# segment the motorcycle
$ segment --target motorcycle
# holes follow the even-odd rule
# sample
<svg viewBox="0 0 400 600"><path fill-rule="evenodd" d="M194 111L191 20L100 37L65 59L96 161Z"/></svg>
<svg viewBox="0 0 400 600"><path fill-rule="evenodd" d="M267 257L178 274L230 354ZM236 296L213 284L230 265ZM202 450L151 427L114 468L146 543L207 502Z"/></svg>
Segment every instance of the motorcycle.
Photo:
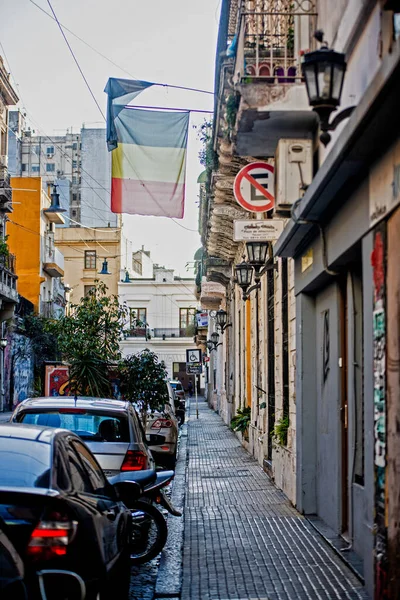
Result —
<svg viewBox="0 0 400 600"><path fill-rule="evenodd" d="M150 561L161 552L167 540L168 531L165 518L155 504L162 506L171 514L175 516L182 516L181 512L175 508L163 490L172 480L174 476L174 471L162 471L146 470L129 473L129 480L136 483L138 487L133 498L132 488L128 488L122 499L131 510L132 518L131 564L142 564ZM113 485L119 481L120 475L108 478ZM123 473L125 481L127 473Z"/></svg>

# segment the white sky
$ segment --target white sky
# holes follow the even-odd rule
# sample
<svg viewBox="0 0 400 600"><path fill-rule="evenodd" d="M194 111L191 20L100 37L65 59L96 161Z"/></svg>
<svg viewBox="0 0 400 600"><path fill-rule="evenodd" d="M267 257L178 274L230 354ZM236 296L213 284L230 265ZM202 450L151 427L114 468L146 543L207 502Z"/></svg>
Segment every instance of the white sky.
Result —
<svg viewBox="0 0 400 600"><path fill-rule="evenodd" d="M51 0L59 21L136 78L149 81L179 85L213 91L216 41L221 0ZM0 0L0 39L6 58L0 46L0 52L12 73L21 100L20 106L26 108L30 126L38 133L50 135L62 135L68 127L79 131L83 123L88 127L101 127L105 126L98 108L90 95L56 24L29 0ZM197 177L203 169L197 158L200 147L192 124L201 124L206 115L192 113L189 138L185 216L179 223L192 231L188 231L167 218L124 216L125 232L132 240L135 250L145 245L154 261L174 269L182 276L191 276L184 267L201 243L198 234L198 192ZM109 76L129 78L128 73L110 64L66 31L67 37L96 98L105 114L106 108L106 96L103 91ZM136 104L213 110L213 96L165 88L151 88L136 98ZM46 11L51 12L46 0L34 0Z"/></svg>

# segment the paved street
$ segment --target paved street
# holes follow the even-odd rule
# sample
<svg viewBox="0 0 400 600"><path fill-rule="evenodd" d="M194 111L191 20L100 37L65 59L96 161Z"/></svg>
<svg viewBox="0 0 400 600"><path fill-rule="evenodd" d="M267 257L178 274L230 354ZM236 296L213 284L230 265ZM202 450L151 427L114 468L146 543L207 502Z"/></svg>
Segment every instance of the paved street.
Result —
<svg viewBox="0 0 400 600"><path fill-rule="evenodd" d="M291 505L282 493L276 489L254 459L242 448L238 440L217 414L210 410L205 402L201 401L198 421L193 401L188 429L188 465L186 489L182 600L262 600L348 598L368 599L360 582L313 528Z"/></svg>

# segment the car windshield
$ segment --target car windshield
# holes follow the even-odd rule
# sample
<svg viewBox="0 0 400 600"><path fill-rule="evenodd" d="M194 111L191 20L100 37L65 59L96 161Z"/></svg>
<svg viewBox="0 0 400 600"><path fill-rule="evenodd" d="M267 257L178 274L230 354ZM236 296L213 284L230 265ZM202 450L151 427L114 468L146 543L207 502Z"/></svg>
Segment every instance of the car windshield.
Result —
<svg viewBox="0 0 400 600"><path fill-rule="evenodd" d="M0 437L0 486L33 487L49 488L50 484L50 468L51 446L47 443L21 439L16 439L8 437Z"/></svg>
<svg viewBox="0 0 400 600"><path fill-rule="evenodd" d="M183 390L182 384L179 382L170 382L171 384L171 386L174 390L181 391Z"/></svg>
<svg viewBox="0 0 400 600"><path fill-rule="evenodd" d="M62 428L72 431L83 439L88 441L111 442L130 442L128 419L126 415L109 411L91 410L75 408L66 408L42 410L42 408L35 411L23 412L17 415L18 422L22 422L26 424L31 424Z"/></svg>

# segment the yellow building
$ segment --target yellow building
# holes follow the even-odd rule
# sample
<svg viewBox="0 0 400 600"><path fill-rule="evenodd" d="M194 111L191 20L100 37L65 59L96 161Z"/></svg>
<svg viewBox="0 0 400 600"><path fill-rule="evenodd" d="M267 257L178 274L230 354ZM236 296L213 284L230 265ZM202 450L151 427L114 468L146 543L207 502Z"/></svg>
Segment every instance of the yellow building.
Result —
<svg viewBox="0 0 400 600"><path fill-rule="evenodd" d="M56 229L56 245L63 254L65 261L65 282L70 289L69 302L76 305L80 300L94 285L96 280L106 283L110 294L118 294L118 282L125 277L125 273L128 262L132 260L131 244L123 237L121 228L100 228L69 227ZM105 259L108 274L101 273Z"/></svg>
<svg viewBox="0 0 400 600"><path fill-rule="evenodd" d="M9 249L16 257L19 294L31 302L34 306L36 313L46 316L56 316L64 311L64 289L60 279L64 276L64 259L62 255L55 247L54 239L55 233L55 225L65 223L61 213L50 210L51 202L50 198L42 188L42 179L38 177L11 177L11 184L13 191L13 211L7 226Z"/></svg>

